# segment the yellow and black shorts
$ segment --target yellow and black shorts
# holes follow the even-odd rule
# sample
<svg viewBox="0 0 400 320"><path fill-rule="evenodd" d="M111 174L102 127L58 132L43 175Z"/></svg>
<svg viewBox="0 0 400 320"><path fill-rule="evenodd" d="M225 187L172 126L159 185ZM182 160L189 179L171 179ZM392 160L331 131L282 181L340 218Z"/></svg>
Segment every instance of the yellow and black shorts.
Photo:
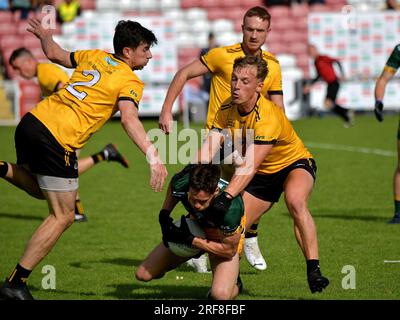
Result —
<svg viewBox="0 0 400 320"><path fill-rule="evenodd" d="M34 116L28 112L22 119L18 125L15 132L15 143L17 158L17 164L22 165L28 165L31 172L39 175L60 178L74 179L78 178L78 163L76 153L65 150L58 142L47 128Z"/></svg>
<svg viewBox="0 0 400 320"><path fill-rule="evenodd" d="M287 177L292 170L301 168L305 170L310 173L314 180L316 179L316 173L317 169L316 164L314 159L311 158L307 159L301 159L293 163L279 171L275 173L269 174L256 174L245 189L245 191L262 200L270 202L278 202L281 194L284 190L284 184Z"/></svg>

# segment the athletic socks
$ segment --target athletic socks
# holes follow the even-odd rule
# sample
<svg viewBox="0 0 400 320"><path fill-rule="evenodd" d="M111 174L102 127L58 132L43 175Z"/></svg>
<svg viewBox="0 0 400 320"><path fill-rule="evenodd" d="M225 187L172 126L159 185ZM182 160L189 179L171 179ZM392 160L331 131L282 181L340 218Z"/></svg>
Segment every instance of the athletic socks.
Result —
<svg viewBox="0 0 400 320"><path fill-rule="evenodd" d="M8 171L8 166L7 162L1 161L0 162L0 177L5 177Z"/></svg>
<svg viewBox="0 0 400 320"><path fill-rule="evenodd" d="M15 268L11 273L9 277L7 278L7 282L8 282L13 285L18 286L25 285L29 276L32 271L26 269L19 264L17 264Z"/></svg>
<svg viewBox="0 0 400 320"><path fill-rule="evenodd" d="M332 110L335 113L347 122L351 121L350 120L348 113L348 109L344 108L341 106L337 104L335 104Z"/></svg>
<svg viewBox="0 0 400 320"><path fill-rule="evenodd" d="M94 161L94 163L98 163L98 162L106 160L108 156L108 154L106 154L106 150L103 150L91 156Z"/></svg>
<svg viewBox="0 0 400 320"><path fill-rule="evenodd" d="M257 227L258 229L258 224L254 224L250 227L249 231L248 229L245 235L245 238L251 238L256 237L258 236Z"/></svg>
<svg viewBox="0 0 400 320"><path fill-rule="evenodd" d="M394 201L395 211L395 215L400 215L400 201L396 200Z"/></svg>
<svg viewBox="0 0 400 320"><path fill-rule="evenodd" d="M82 204L81 203L80 199L76 199L75 204L75 214L84 215L84 209Z"/></svg>

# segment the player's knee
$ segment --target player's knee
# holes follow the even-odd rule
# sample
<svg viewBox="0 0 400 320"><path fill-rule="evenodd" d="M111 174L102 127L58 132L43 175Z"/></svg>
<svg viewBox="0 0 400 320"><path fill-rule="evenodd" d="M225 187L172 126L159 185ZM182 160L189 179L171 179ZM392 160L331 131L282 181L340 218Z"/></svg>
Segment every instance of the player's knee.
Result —
<svg viewBox="0 0 400 320"><path fill-rule="evenodd" d="M68 211L60 212L56 213L55 215L58 223L61 228L65 230L66 229L72 225L74 221L74 210L70 211L71 210L66 210Z"/></svg>
<svg viewBox="0 0 400 320"><path fill-rule="evenodd" d="M213 287L211 288L210 297L214 300L230 300L232 297L232 292L230 289L226 288L219 288Z"/></svg>
<svg viewBox="0 0 400 320"><path fill-rule="evenodd" d="M294 218L299 218L303 216L304 214L308 212L307 209L307 203L305 199L295 198L289 199L291 198L287 199L287 205L289 210L291 214Z"/></svg>
<svg viewBox="0 0 400 320"><path fill-rule="evenodd" d="M147 282L153 280L153 276L150 273L143 265L139 266L135 273L135 276L138 281L140 281Z"/></svg>

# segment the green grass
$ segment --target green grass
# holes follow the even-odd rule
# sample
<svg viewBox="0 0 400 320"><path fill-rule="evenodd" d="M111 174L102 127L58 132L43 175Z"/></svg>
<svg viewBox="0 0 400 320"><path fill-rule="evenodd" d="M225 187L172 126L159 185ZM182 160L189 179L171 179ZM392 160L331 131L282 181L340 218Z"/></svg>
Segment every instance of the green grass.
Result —
<svg viewBox="0 0 400 320"><path fill-rule="evenodd" d="M309 205L318 229L319 250L322 271L332 282L323 294L311 295L307 285L304 259L294 238L292 221L282 200L260 222L259 240L268 264L267 271L258 272L250 267L244 258L241 263L241 272L245 290L240 299L400 299L400 263L387 264L383 260L400 260L399 240L400 226L386 224L393 212L392 178L397 159L393 156L383 156L365 153L310 147L318 165L317 180ZM198 274L184 266L166 274L164 278L147 283L135 281L134 270L160 240L160 230L157 217L165 193L153 193L149 186L149 172L144 158L129 140L118 122L110 122L92 138L80 156L90 155L112 140L126 155L132 167L128 170L115 163L101 163L80 177L80 195L89 219L88 223L74 224L61 238L54 249L34 271L29 280L32 294L39 299L200 299L205 297L211 282L210 274ZM1 179L0 184L0 279L4 279L19 260L28 239L47 214L47 203L32 198ZM384 123L379 123L371 116L358 116L356 126L345 130L339 119L332 117L306 119L293 122L298 134L305 142L396 151L397 116L386 116ZM0 159L15 161L13 136L15 127L0 127ZM44 275L41 271L44 265L53 265L56 269L56 290L43 290L41 284ZM355 266L356 273L356 289L343 290L342 285L342 268L347 265ZM146 130L157 126L155 121L145 121ZM169 177L182 166L169 166ZM177 217L183 212L180 208L173 216ZM175 279L179 274L183 279Z"/></svg>

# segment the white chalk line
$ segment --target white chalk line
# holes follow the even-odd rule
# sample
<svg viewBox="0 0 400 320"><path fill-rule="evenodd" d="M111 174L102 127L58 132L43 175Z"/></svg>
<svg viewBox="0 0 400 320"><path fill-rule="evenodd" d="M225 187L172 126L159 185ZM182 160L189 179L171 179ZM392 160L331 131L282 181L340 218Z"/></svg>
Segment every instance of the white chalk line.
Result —
<svg viewBox="0 0 400 320"><path fill-rule="evenodd" d="M309 142L304 142L307 147L339 151L345 151L359 153L376 155L388 157L397 157L397 152L390 151L381 149L369 148L353 146L345 145L340 145L325 143L321 143L313 142L307 141Z"/></svg>

